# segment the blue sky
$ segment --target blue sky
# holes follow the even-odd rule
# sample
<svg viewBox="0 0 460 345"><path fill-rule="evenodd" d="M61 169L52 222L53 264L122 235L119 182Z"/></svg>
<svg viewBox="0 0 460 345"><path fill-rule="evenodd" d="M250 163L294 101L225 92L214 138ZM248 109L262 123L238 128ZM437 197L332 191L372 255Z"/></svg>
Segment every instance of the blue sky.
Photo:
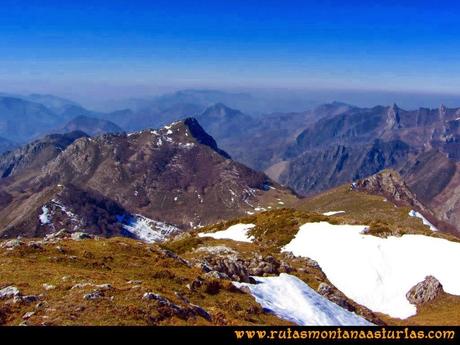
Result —
<svg viewBox="0 0 460 345"><path fill-rule="evenodd" d="M269 1L229 1L176 1L170 0L132 1L66 1L2 0L0 11L0 89L7 92L9 88L37 88L41 91L69 88L81 88L104 84L106 90L129 87L133 90L191 87L322 88L435 92L460 94L460 5L455 1L329 1Z"/></svg>

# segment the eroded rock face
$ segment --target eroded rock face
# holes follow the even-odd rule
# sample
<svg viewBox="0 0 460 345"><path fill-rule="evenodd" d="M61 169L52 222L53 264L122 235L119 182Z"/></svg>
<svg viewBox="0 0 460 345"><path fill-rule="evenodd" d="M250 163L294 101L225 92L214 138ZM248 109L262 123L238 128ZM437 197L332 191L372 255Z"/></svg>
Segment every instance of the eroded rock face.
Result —
<svg viewBox="0 0 460 345"><path fill-rule="evenodd" d="M407 292L406 297L411 304L419 305L424 304L433 300L437 297L444 292L442 284L433 276L427 276L423 281L417 284L413 287Z"/></svg>
<svg viewBox="0 0 460 345"><path fill-rule="evenodd" d="M358 190L367 192L371 194L375 194L384 196L389 200L396 204L413 207L425 213L430 213L423 204L419 202L416 196L408 187L399 174L393 170L385 170L379 173L360 180L354 183L354 188L358 189Z"/></svg>

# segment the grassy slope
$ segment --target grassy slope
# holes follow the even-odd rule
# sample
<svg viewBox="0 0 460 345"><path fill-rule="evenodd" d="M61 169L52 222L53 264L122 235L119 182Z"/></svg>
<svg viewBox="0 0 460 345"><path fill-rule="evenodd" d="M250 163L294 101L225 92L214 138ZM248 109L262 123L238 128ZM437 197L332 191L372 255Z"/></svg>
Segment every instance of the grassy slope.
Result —
<svg viewBox="0 0 460 345"><path fill-rule="evenodd" d="M281 248L293 238L301 225L308 222L327 221L333 224L365 224L370 226L369 234L379 236L411 234L421 234L429 236L439 237L459 242L459 239L449 234L433 232L418 219L408 216L410 209L406 207L395 207L392 203L385 201L383 197L352 191L347 186L343 186L309 199L305 199L290 205L297 209L284 209L261 213L208 227L201 230L212 232L222 230L233 224L240 223L253 223L257 225L249 233L256 237L255 244L249 244L249 250L259 250L265 253L279 253ZM390 325L418 325L431 324L460 325L460 296L446 295L426 305L419 308L417 315L405 320L395 319L383 314L377 314L384 322ZM314 272L310 271L307 275L295 273L303 280L313 288L317 288L320 282L329 283L323 271ZM347 213L324 217L323 212L343 210ZM229 246L233 241L227 241Z"/></svg>
<svg viewBox="0 0 460 345"><path fill-rule="evenodd" d="M286 322L264 312L251 296L235 291L229 283L222 282L217 294L208 293L206 289L192 292L185 286L202 274L200 269L187 267L174 259L163 256L158 245L149 245L127 239L111 238L113 239L76 241L64 240L57 244L46 244L42 251L22 246L11 251L0 249L0 288L9 285L15 285L25 294L42 294L47 306L39 310L27 323L34 324L103 324L107 325L154 324L217 324L286 324ZM381 197L351 191L346 187L341 187L315 197L290 204L291 208L284 208L255 214L202 228L199 232L218 231L237 223L253 223L257 226L249 232L257 238L254 244L208 238L198 238L195 232L172 240L160 246L171 250L192 262L203 258L205 254L195 251L198 247L224 245L238 252L238 256L246 259L259 255L273 255L276 259L286 261L295 269L292 273L316 290L321 282L330 283L320 268L297 259L287 259L280 251L296 234L300 225L308 222L327 221L332 223L369 224L373 234L383 236L391 234L418 233L434 236L449 237L443 234L433 233L417 219L408 216L409 209L402 207L396 208ZM387 324L460 324L457 313L460 307L460 297L447 295L427 305L420 308L417 315L406 320L393 319L383 315L377 316ZM142 294L150 291L159 293L173 302L181 304L174 292L180 292L193 303L204 307L213 317L211 323L200 317L185 319L175 316L159 318L161 310L155 301L142 301ZM13 305L0 300L0 323L19 324L24 313L34 310L34 305ZM83 300L83 295L95 288L71 289L74 284L90 281L95 284L111 284L115 289L105 292L107 298L96 301ZM343 210L347 213L326 217L321 212ZM351 301L355 305L358 314L369 315L366 309ZM41 286L45 283L56 285L56 290L45 291ZM143 280L139 287L128 284L128 280ZM56 246L62 247L64 252L57 250Z"/></svg>
<svg viewBox="0 0 460 345"><path fill-rule="evenodd" d="M20 323L24 314L31 311L37 312L26 322L29 324L70 325L143 325L168 324L172 325L273 324L286 324L288 323L262 311L259 305L250 296L237 291L229 284L221 284L217 294L207 293L205 288L192 292L186 286L202 273L198 268L190 268L175 259L166 257L154 246L127 239L115 238L109 239L76 241L62 240L57 244L46 244L42 250L29 248L25 245L10 251L0 248L0 288L10 285L17 286L24 295L42 295L41 301L45 302L43 307L35 309L36 302L29 304L14 304L10 301L0 300L0 324L16 325ZM165 311L154 301L146 301L141 298L146 291L158 293L175 303L182 305L175 292L181 293L193 303L203 307L213 317L210 323L200 316L184 319L176 316L164 317ZM81 288L71 289L75 284L87 282L98 284L111 284L114 289L104 292L105 298L98 300L84 300L83 295L94 290L92 286ZM56 289L47 291L42 287L44 283L55 285ZM127 282L131 280L141 280L142 284L137 287ZM57 246L65 251L58 251Z"/></svg>
<svg viewBox="0 0 460 345"><path fill-rule="evenodd" d="M410 208L406 207L396 207L393 203L386 201L384 197L367 194L362 192L352 191L348 185L344 185L310 198L301 200L291 205L300 211L316 212L321 213L331 211L344 211L346 212L332 217L339 218L349 224L362 224L369 225L371 234L382 236L391 235L400 235L412 233L444 238L455 241L460 240L451 234L433 232L417 218L408 216Z"/></svg>

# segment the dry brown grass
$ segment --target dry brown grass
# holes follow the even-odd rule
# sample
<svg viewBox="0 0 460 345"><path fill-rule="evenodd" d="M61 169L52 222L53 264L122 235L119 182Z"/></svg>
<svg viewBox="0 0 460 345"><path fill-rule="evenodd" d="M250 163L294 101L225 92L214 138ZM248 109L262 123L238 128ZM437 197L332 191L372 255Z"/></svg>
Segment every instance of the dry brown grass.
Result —
<svg viewBox="0 0 460 345"><path fill-rule="evenodd" d="M272 324L288 324L288 323L262 311L252 297L237 291L228 285L219 288L217 294L210 294L203 290L191 291L185 286L203 273L197 268L188 267L175 259L163 256L158 247L123 238L78 241L64 240L57 244L46 244L41 251L22 246L11 251L0 249L0 288L10 285L17 286L24 295L39 295L43 306L36 309L37 302L29 304L11 303L11 301L0 301L0 322L9 325L16 325L22 322L22 317L26 312L35 311L35 313L27 322L32 325L165 325ZM146 291L158 293L179 305L184 306L175 293L180 293L189 299L191 303L201 306L211 314L212 322L198 316L185 319L175 316L166 317L156 301L146 301L141 298ZM71 289L77 283L111 284L114 289L104 292L104 298L96 300L84 300L83 295L94 290L94 286ZM55 289L46 291L43 286L44 283L55 285ZM130 280L142 280L138 287L127 282Z"/></svg>

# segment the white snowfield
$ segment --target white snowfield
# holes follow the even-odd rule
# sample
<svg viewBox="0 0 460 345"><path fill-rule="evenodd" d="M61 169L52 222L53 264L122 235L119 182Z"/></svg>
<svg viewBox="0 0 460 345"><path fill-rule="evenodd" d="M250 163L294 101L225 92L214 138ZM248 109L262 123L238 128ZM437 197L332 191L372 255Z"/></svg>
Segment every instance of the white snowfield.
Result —
<svg viewBox="0 0 460 345"><path fill-rule="evenodd" d="M288 274L282 273L277 277L253 277L257 282L257 284L240 283L232 282L237 287L246 286L259 304L264 308L268 309L280 318L293 322L299 325L323 325L327 326L354 325L373 325L363 318L335 304L319 294L298 278Z"/></svg>
<svg viewBox="0 0 460 345"><path fill-rule="evenodd" d="M342 214L346 212L344 211L327 211L329 212L324 212L323 215L328 216L336 215L337 214Z"/></svg>
<svg viewBox="0 0 460 345"><path fill-rule="evenodd" d="M418 218L422 220L423 224L427 226L433 231L438 231L438 229L432 224L420 213L414 210L412 210L409 212L409 216Z"/></svg>
<svg viewBox="0 0 460 345"><path fill-rule="evenodd" d="M460 276L457 265L460 260L460 243L422 235L404 235L400 237L391 236L386 239L364 234L366 227L358 225L333 225L327 222L306 223L301 226L299 231L293 240L282 249L286 251L291 251L294 255L308 257L317 261L331 282L348 297L376 312L382 312L393 317L406 318L416 313L416 307L408 302L405 295L413 286L422 281L429 275L436 277L441 283L447 293L460 295Z"/></svg>
<svg viewBox="0 0 460 345"><path fill-rule="evenodd" d="M243 242L254 242L254 237L248 235L249 230L255 227L255 224L243 224L239 223L231 226L228 229L211 233L199 233L198 236L201 237L211 237L215 239L226 239Z"/></svg>

